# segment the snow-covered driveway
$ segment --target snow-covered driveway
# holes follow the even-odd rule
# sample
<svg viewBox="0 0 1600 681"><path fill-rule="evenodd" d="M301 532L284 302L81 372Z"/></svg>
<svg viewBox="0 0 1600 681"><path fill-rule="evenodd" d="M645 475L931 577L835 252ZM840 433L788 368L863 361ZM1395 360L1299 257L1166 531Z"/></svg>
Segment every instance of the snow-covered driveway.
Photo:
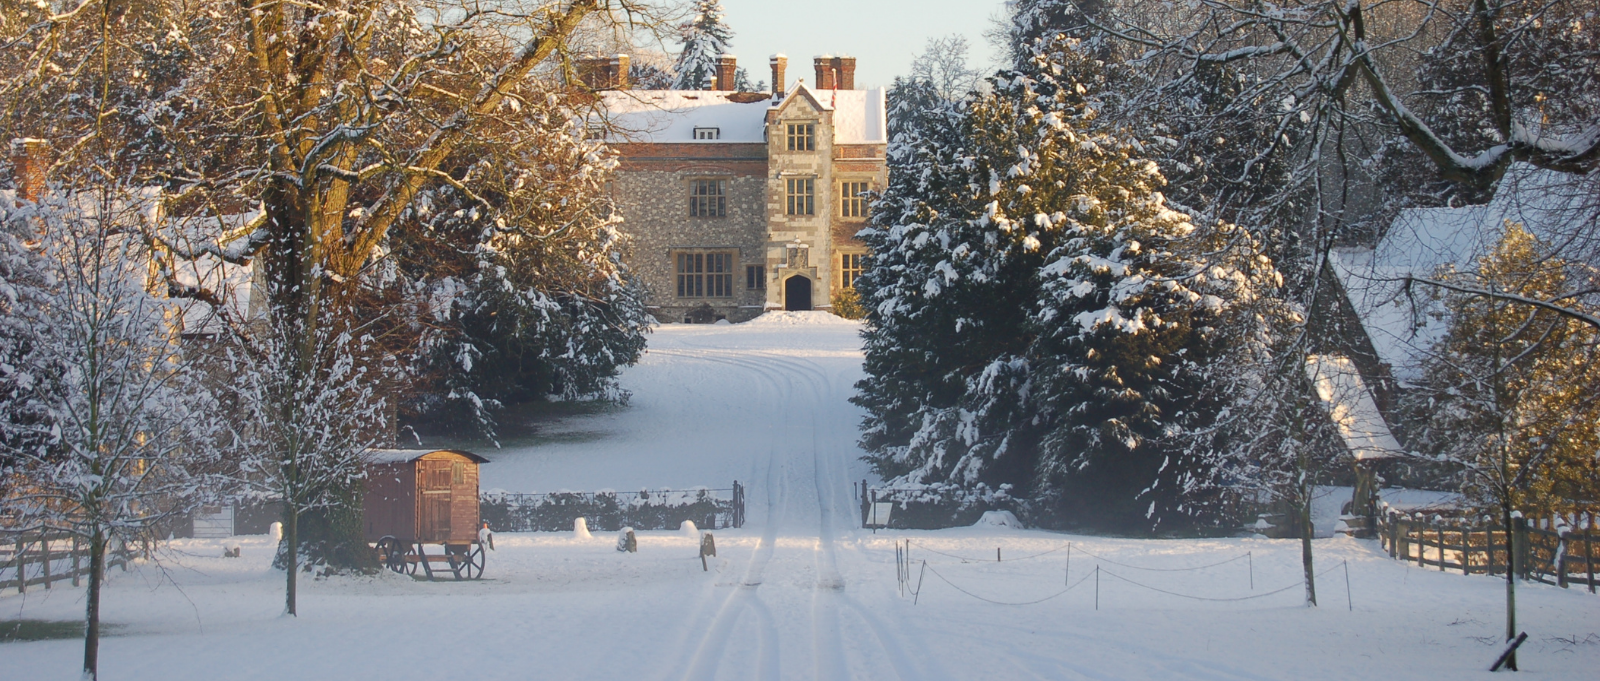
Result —
<svg viewBox="0 0 1600 681"><path fill-rule="evenodd" d="M830 318L783 315L740 326L663 327L652 336L650 353L623 377L635 398L626 410L572 420L562 426L584 435L562 443L488 453L484 486L516 491L747 484L749 518L745 529L716 531L719 558L703 573L694 538L675 532L642 532L638 554L617 553L609 534L500 534L483 581L424 583L389 574L303 581L299 619L281 618L282 575L268 567L273 547L265 537L170 542L155 565L112 574L104 611L119 633L102 642L102 679L428 679L447 674L475 680L593 679L626 681L856 679L919 681L983 679L1373 679L1486 677L1502 627L1503 589L1496 579L1425 570L1391 560L1370 542L1339 538L1316 541L1321 609L1301 605L1298 540L1239 539L1152 541L988 528L873 534L857 529L851 483L868 475L854 444L859 412L846 401L860 373L858 326ZM1563 679L1591 678L1600 666L1600 599L1578 590L1527 584L1519 589L1525 669ZM75 679L81 641L0 643L0 679ZM0 593L0 620L81 618L82 590L59 585L52 592ZM894 541L909 539L924 580L916 602L897 588ZM243 559L220 558L224 546L243 546Z"/></svg>

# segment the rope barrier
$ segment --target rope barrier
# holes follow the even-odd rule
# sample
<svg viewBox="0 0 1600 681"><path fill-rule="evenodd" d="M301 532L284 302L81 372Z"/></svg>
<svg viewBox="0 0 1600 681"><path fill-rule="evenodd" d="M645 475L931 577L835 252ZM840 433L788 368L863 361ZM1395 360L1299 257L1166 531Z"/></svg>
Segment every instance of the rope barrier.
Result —
<svg viewBox="0 0 1600 681"><path fill-rule="evenodd" d="M1096 605L1098 610L1098 575L1103 572L1126 583L1159 593L1193 600L1211 602L1238 602L1268 597L1305 586L1305 580L1270 591L1241 597L1223 598L1196 596L1160 588L1139 582L1105 570L1097 565L1093 572L1085 575L1078 581L1055 593L1035 600L1015 602L994 600L971 592L954 583L923 560L921 569L932 573L943 582L965 595L991 604L1013 606L1033 605L1052 600L1072 590L1091 578L1096 578ZM1243 558L1252 557L1252 552L1210 565L1187 568L1148 568L1120 563L1106 559L1085 551L1084 553L1099 560L1123 567L1158 572L1173 572L1199 570L1231 563ZM909 556L901 553L897 548L897 561L900 580L905 591L919 599L922 588L920 576L916 590L909 589ZM1312 576L1317 579L1342 568L1346 572L1347 600L1349 600L1348 561L1344 562ZM941 552L922 546L924 550L937 554L972 562L987 562ZM1070 547L1070 542L1062 547L1016 560L1038 557ZM907 552L912 541L906 540Z"/></svg>
<svg viewBox="0 0 1600 681"><path fill-rule="evenodd" d="M1171 572L1194 571L1212 568L1238 561L1247 558L1250 554L1242 554L1217 563L1194 567L1172 568L1159 568L1145 567L1123 563L1102 557L1082 549L1080 544L1077 550L1096 559L1110 564L1137 570L1156 572ZM922 544L914 544L923 550L943 556L976 563L997 562L984 558L975 558L942 552L928 547ZM1061 546L1036 554L1019 558L1010 559L1003 562L1012 562L1036 558L1051 554L1072 547L1072 541ZM915 543L907 540L908 545Z"/></svg>
<svg viewBox="0 0 1600 681"><path fill-rule="evenodd" d="M968 562L1000 562L998 561L993 561L987 558L974 558L946 553L933 549L921 544L915 544L920 548L929 552L948 557L954 558ZM1061 546L1040 553L1022 557L1009 559L1003 562L1012 562L1037 558L1057 552L1067 548L1071 545L1071 541ZM914 543L907 539L908 544Z"/></svg>
<svg viewBox="0 0 1600 681"><path fill-rule="evenodd" d="M1173 572L1194 571L1216 567L1247 558L1250 554L1244 554L1216 563L1195 567L1173 568L1156 568L1137 566L1111 560L1083 550L1079 547L1081 552L1103 562L1132 569L1154 572Z"/></svg>
<svg viewBox="0 0 1600 681"><path fill-rule="evenodd" d="M1101 570L1104 574L1119 579L1130 584L1161 593L1195 600L1213 602L1229 602L1250 600L1269 596L1284 592L1299 587L1304 587L1304 581L1271 591L1242 597L1230 598L1220 598L1193 596L1146 585L1107 571ZM1315 577L1321 577L1344 566L1340 565L1315 575Z"/></svg>
<svg viewBox="0 0 1600 681"><path fill-rule="evenodd" d="M933 568L929 566L928 571L958 591L973 598L993 604L1002 605L1017 606L1037 604L1054 599L1072 590L1093 576L1093 574L1087 575L1075 583L1049 596L1032 601L1016 602L999 601L980 596L964 589L949 580Z"/></svg>

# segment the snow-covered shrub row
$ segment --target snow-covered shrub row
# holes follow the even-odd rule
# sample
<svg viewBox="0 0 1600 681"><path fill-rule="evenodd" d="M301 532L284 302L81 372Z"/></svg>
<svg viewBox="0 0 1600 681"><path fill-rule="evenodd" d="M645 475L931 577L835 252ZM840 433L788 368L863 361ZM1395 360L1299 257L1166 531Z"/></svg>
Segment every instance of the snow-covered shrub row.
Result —
<svg viewBox="0 0 1600 681"><path fill-rule="evenodd" d="M880 503L891 502L896 505L889 517L888 527L895 529L937 529L972 525L989 511L1008 511L1020 517L1025 517L1029 506L1026 501L1010 495L1012 484L1002 484L996 490L981 482L969 488L949 483L914 484L871 490L872 498Z"/></svg>
<svg viewBox="0 0 1600 681"><path fill-rule="evenodd" d="M585 518L590 529L600 531L617 531L626 526L639 530L677 530L686 520L706 529L731 527L735 513L733 500L707 488L687 490L645 490L635 493L620 493L608 490L597 492L560 492L544 494L520 494L500 492L484 492L480 498L480 515L494 530L502 532L546 532L571 531L577 518Z"/></svg>

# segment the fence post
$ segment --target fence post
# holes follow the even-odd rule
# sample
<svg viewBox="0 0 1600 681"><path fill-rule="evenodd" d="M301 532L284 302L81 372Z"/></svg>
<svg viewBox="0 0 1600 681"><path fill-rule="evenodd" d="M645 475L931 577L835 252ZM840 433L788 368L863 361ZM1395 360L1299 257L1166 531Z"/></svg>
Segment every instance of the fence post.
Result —
<svg viewBox="0 0 1600 681"><path fill-rule="evenodd" d="M1388 548L1391 559L1397 558L1398 552L1397 547L1398 537L1396 529L1397 527L1397 517L1394 511L1390 510L1385 517L1386 529L1388 536L1389 544Z"/></svg>
<svg viewBox="0 0 1600 681"><path fill-rule="evenodd" d="M1557 574L1557 584L1562 588L1569 588L1566 566L1567 562L1567 553L1569 546L1570 529L1564 529L1557 527L1558 535L1557 547L1552 561Z"/></svg>
<svg viewBox="0 0 1600 681"><path fill-rule="evenodd" d="M24 540L24 535L20 533L16 536L15 554L14 558L16 582L17 588L19 593L26 593L27 581L25 573L25 565L26 567L25 554L27 544Z"/></svg>
<svg viewBox="0 0 1600 681"><path fill-rule="evenodd" d="M1529 529L1529 520L1525 517L1513 519L1515 527L1516 538L1515 545L1517 553L1518 577L1524 580L1528 580L1531 573L1531 549L1529 543L1531 536Z"/></svg>
<svg viewBox="0 0 1600 681"><path fill-rule="evenodd" d="M80 539L75 533L72 537L71 554L71 569L72 587L78 587L81 585L80 576L80 562L79 558L80 546Z"/></svg>
<svg viewBox="0 0 1600 681"><path fill-rule="evenodd" d="M1463 524L1460 527L1460 540L1461 552L1460 563L1463 571L1463 575L1470 575L1470 556L1471 552L1470 541L1470 526Z"/></svg>
<svg viewBox="0 0 1600 681"><path fill-rule="evenodd" d="M861 484L860 502L861 508L861 526L866 527L870 505L868 498L867 483L866 479L862 479Z"/></svg>
<svg viewBox="0 0 1600 681"><path fill-rule="evenodd" d="M1445 525L1441 520L1436 529L1436 535L1438 542L1438 563L1439 571L1444 572L1446 568L1445 552L1446 548L1445 537Z"/></svg>
<svg viewBox="0 0 1600 681"><path fill-rule="evenodd" d="M1585 555L1586 570L1588 589L1591 594L1596 593L1594 541L1595 525L1593 512L1591 512L1588 526L1584 533Z"/></svg>
<svg viewBox="0 0 1600 681"><path fill-rule="evenodd" d="M1494 523L1488 523L1483 530L1483 563L1486 567L1483 567L1490 577L1494 577Z"/></svg>
<svg viewBox="0 0 1600 681"><path fill-rule="evenodd" d="M47 591L52 589L51 561L50 548L50 537L46 534L41 534L41 540L40 544L42 553L42 573L44 581L44 586Z"/></svg>

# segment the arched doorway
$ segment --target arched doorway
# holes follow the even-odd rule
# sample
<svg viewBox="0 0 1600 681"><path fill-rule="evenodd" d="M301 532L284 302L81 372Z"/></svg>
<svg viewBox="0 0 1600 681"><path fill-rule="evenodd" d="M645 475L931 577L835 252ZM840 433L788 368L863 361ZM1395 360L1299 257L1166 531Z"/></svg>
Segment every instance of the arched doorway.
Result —
<svg viewBox="0 0 1600 681"><path fill-rule="evenodd" d="M813 309L812 302L812 282L808 277L796 275L789 278L785 283L785 310L790 311L809 311Z"/></svg>

